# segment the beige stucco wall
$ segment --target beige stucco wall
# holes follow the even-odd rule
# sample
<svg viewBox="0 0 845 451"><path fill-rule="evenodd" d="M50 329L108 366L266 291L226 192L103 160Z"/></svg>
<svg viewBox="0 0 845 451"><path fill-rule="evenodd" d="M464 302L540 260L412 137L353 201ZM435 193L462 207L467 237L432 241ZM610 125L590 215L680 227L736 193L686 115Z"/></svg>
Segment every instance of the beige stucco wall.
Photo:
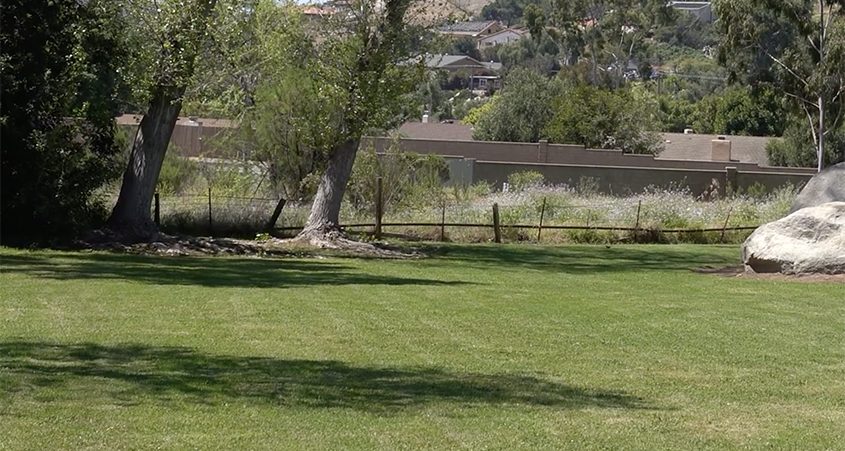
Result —
<svg viewBox="0 0 845 451"><path fill-rule="evenodd" d="M451 159L461 159L471 162L472 170L462 170L457 176L463 184L485 181L500 189L511 173L530 170L541 172L549 183L577 185L582 178L594 178L602 192L620 194L639 192L650 186L663 187L687 187L696 195L717 187L723 192L729 183L736 189L745 190L758 183L769 190L788 184L802 186L816 172L811 169L801 168L773 168L731 161L668 160L646 155L625 154L617 150L595 150L576 145L563 145L542 143L516 143L469 141L410 139L403 138L398 142L403 151L447 156ZM385 138L375 138L373 144L377 151L384 151L392 140Z"/></svg>

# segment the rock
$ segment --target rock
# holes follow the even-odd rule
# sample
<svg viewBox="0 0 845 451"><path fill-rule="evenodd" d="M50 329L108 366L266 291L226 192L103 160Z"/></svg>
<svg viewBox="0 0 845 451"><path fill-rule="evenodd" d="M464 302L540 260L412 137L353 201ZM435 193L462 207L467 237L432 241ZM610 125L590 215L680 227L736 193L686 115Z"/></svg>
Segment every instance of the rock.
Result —
<svg viewBox="0 0 845 451"><path fill-rule="evenodd" d="M791 207L790 214L804 208L818 206L830 202L845 202L845 161L827 168L813 177L801 191Z"/></svg>
<svg viewBox="0 0 845 451"><path fill-rule="evenodd" d="M761 226L743 243L742 258L747 270L759 273L767 273L778 272L786 274L845 274L845 202L831 202L819 206L804 208L784 218Z"/></svg>

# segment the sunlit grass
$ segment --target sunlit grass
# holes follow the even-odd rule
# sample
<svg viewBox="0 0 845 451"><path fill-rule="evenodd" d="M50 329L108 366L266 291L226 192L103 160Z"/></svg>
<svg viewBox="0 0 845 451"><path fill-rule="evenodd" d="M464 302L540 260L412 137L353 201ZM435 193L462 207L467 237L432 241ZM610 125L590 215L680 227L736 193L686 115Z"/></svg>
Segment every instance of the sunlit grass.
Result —
<svg viewBox="0 0 845 451"><path fill-rule="evenodd" d="M678 246L521 246L428 246L432 258L403 261L336 259L163 258L97 253L0 250L0 449L226 448L468 448L640 449L749 448L836 449L845 441L845 286L723 277L695 273L691 269L736 264L736 247Z"/></svg>

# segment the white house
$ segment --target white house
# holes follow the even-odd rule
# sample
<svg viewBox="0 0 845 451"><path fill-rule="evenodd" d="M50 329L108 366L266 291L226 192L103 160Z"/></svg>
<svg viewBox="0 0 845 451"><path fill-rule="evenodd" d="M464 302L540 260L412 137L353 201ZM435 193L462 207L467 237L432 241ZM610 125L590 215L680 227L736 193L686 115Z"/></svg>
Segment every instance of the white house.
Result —
<svg viewBox="0 0 845 451"><path fill-rule="evenodd" d="M527 30L508 28L480 38L478 41L478 48L481 49L518 41L525 37L529 34Z"/></svg>
<svg viewBox="0 0 845 451"><path fill-rule="evenodd" d="M494 21L478 21L460 22L442 25L436 30L439 34L455 36L459 37L464 36L469 36L478 39L498 32L504 28L501 22L493 20Z"/></svg>

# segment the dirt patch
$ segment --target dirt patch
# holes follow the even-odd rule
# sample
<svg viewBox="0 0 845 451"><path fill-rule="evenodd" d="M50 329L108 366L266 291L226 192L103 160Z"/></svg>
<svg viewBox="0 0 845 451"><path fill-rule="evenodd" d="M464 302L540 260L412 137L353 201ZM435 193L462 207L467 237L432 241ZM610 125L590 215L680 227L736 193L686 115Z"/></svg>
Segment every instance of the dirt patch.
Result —
<svg viewBox="0 0 845 451"><path fill-rule="evenodd" d="M697 273L714 275L724 277L732 277L748 279L771 280L776 280L813 283L845 283L845 274L839 274L835 275L827 274L817 274L795 275L776 273L761 273L747 272L742 264L723 267L703 267L692 270Z"/></svg>

